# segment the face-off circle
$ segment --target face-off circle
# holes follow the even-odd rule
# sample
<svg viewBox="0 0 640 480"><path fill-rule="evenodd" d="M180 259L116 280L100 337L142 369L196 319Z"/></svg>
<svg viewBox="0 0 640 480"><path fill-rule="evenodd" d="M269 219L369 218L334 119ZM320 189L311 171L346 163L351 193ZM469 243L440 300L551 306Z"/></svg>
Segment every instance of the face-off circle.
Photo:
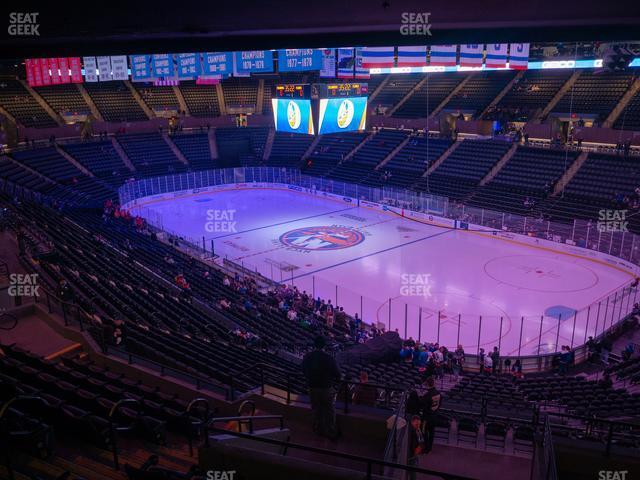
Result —
<svg viewBox="0 0 640 480"><path fill-rule="evenodd" d="M366 236L363 233L351 227L335 226L313 226L296 229L286 232L279 237L279 241L286 246L298 249L312 251L323 251L343 249L355 246L363 242Z"/></svg>

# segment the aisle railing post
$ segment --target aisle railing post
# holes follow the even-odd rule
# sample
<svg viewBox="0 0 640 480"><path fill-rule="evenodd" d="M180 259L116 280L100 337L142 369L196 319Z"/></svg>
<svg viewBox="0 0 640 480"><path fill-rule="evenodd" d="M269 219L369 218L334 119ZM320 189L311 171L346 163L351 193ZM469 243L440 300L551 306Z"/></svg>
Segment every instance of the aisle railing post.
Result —
<svg viewBox="0 0 640 480"><path fill-rule="evenodd" d="M405 339L408 338L407 332L408 324L408 307L407 303L405 303L405 307L404 324L404 337Z"/></svg>
<svg viewBox="0 0 640 480"><path fill-rule="evenodd" d="M617 300L618 292L615 292L614 298L613 301L611 317L610 328L612 328L614 322L615 312L615 308Z"/></svg>
<svg viewBox="0 0 640 480"><path fill-rule="evenodd" d="M555 345L555 349L556 353L558 351L559 343L559 337L561 322L562 315L561 312L558 316L558 322L556 340Z"/></svg>
<svg viewBox="0 0 640 480"><path fill-rule="evenodd" d="M521 319L521 324L519 341L518 348L518 358L520 358L521 354L522 338L523 330L524 316L522 316Z"/></svg>
<svg viewBox="0 0 640 480"><path fill-rule="evenodd" d="M477 352L479 355L481 334L482 322L482 316L479 316L478 338L477 343Z"/></svg>
<svg viewBox="0 0 640 480"><path fill-rule="evenodd" d="M541 315L540 320L539 338L537 351L537 355L540 355L541 353L542 332L543 329L544 315Z"/></svg>
<svg viewBox="0 0 640 480"><path fill-rule="evenodd" d="M589 304L587 311L587 316L583 344L586 343L588 334L589 321L590 315L590 308L591 306Z"/></svg>

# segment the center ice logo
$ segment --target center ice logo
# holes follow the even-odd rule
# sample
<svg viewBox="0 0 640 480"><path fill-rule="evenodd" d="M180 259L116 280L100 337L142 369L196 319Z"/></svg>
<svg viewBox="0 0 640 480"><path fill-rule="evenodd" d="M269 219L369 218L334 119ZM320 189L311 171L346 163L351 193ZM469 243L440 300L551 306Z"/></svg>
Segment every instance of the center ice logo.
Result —
<svg viewBox="0 0 640 480"><path fill-rule="evenodd" d="M363 233L350 227L332 226L312 226L293 230L286 232L279 237L279 241L286 246L304 250L334 250L352 247L363 242L365 237Z"/></svg>

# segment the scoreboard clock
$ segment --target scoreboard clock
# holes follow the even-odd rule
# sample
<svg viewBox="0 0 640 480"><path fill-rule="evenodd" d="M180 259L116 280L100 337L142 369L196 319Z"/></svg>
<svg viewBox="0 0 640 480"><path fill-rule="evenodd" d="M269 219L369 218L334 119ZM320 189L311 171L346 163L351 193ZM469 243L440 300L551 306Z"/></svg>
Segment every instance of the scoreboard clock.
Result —
<svg viewBox="0 0 640 480"><path fill-rule="evenodd" d="M274 98L286 98L307 99L311 99L311 88L310 84L284 84L282 85L275 85L275 91Z"/></svg>
<svg viewBox="0 0 640 480"><path fill-rule="evenodd" d="M325 84L319 85L320 89L320 98L352 97L357 97L368 96L368 83L353 82L351 83Z"/></svg>

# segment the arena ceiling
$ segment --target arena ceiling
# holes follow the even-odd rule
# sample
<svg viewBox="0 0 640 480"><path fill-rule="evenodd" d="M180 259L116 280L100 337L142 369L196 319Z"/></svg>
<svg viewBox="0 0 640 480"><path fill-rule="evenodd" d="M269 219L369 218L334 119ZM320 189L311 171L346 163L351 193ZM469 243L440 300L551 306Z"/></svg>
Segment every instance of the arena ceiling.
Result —
<svg viewBox="0 0 640 480"><path fill-rule="evenodd" d="M133 53L171 51L189 51L342 46L480 42L507 42L637 40L640 35L640 1L599 1L587 0L564 2L553 0L484 1L472 0L318 0L256 0L171 2L136 0L127 2L50 2L40 5L35 2L5 2L2 8L5 26L0 44L0 58L23 58L31 56ZM38 36L16 36L10 34L10 12L38 12ZM402 35L402 14L429 13L430 35Z"/></svg>

